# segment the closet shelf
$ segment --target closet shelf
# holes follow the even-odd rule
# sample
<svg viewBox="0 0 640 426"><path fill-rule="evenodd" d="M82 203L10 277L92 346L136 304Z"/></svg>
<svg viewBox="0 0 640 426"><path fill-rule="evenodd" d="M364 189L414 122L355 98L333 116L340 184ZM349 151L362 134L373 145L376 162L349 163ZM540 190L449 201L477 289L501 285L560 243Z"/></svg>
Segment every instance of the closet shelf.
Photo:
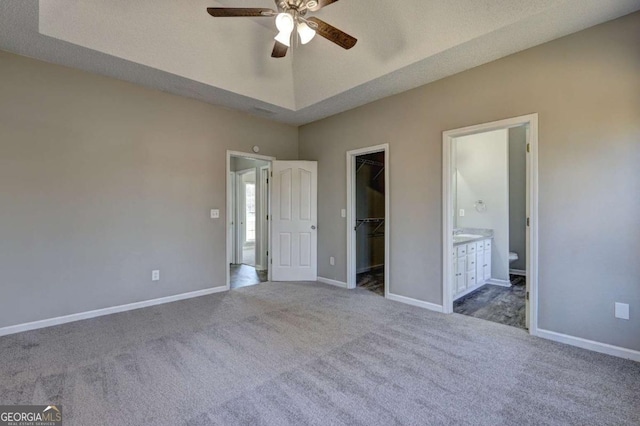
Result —
<svg viewBox="0 0 640 426"><path fill-rule="evenodd" d="M372 180L376 180L383 172L385 168L385 164L380 162L365 159L361 159L357 158L356 162L360 164L356 170L356 174L360 171L363 166L367 165L372 166L381 167L381 168Z"/></svg>
<svg viewBox="0 0 640 426"><path fill-rule="evenodd" d="M374 233L384 224L385 218L365 218L363 219L356 219L356 225L355 230L357 230L362 224L367 223L378 223L378 225L373 232Z"/></svg>

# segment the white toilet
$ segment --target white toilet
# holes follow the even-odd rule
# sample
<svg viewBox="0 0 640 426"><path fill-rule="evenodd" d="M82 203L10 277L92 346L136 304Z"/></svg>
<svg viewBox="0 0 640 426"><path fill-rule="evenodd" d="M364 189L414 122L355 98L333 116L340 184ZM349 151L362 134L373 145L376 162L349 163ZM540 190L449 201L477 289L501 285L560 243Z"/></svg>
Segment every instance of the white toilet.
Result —
<svg viewBox="0 0 640 426"><path fill-rule="evenodd" d="M515 252L509 252L509 262L511 263L519 259L519 257L517 253Z"/></svg>

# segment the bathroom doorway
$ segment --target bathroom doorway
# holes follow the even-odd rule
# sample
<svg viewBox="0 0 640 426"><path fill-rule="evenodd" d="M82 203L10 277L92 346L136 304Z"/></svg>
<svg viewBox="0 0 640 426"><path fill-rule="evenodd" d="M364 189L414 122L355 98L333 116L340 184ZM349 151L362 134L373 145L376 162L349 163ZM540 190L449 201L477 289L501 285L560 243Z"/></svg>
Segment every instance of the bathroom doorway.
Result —
<svg viewBox="0 0 640 426"><path fill-rule="evenodd" d="M468 315L528 330L534 335L537 329L537 198L537 114L444 132L443 137L443 207L444 251L443 312Z"/></svg>

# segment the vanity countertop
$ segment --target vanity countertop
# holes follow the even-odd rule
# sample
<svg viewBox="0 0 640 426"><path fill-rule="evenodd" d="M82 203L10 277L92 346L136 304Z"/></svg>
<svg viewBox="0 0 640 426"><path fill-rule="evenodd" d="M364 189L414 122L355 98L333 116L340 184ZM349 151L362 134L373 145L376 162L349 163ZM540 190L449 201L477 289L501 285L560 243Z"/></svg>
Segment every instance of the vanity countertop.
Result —
<svg viewBox="0 0 640 426"><path fill-rule="evenodd" d="M479 241L490 238L493 238L493 230L489 229L463 228L463 229L456 230L457 234L454 234L454 239L453 243L454 247L463 244Z"/></svg>

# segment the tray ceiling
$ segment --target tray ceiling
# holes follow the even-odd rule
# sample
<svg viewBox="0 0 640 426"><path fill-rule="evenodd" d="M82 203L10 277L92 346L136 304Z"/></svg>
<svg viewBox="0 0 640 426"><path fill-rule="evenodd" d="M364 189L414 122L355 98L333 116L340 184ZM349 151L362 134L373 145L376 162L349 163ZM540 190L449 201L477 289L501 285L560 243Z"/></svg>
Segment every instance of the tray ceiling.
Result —
<svg viewBox="0 0 640 426"><path fill-rule="evenodd" d="M0 0L0 49L109 76L292 124L304 124L448 76L640 9L640 0L448 0L406 0L401 2L377 0L342 0L318 12L316 16L357 37L359 41L355 48L346 51L319 37L307 45L295 47L285 59L272 59L270 55L276 30L272 18L212 18L205 12L207 6L273 7L273 0L40 0Z"/></svg>

